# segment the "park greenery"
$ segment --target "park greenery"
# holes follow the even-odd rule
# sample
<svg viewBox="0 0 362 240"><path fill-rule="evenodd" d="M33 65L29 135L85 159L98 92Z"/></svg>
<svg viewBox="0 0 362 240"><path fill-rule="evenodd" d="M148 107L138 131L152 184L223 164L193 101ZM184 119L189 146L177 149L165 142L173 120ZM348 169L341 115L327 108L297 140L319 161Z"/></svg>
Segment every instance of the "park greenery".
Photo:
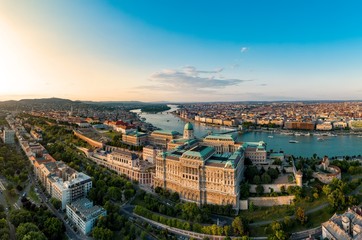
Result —
<svg viewBox="0 0 362 240"><path fill-rule="evenodd" d="M65 227L61 221L52 213L44 207L38 207L30 202L27 198L22 198L23 209L15 209L10 211L9 218L11 222L16 228L16 235L17 239L27 240L30 239L43 240L49 239L53 240L60 239L66 239L65 233Z"/></svg>
<svg viewBox="0 0 362 240"><path fill-rule="evenodd" d="M62 206L62 205L61 201L55 198L51 198L50 201L50 202L53 206L55 209L59 210Z"/></svg>
<svg viewBox="0 0 362 240"><path fill-rule="evenodd" d="M277 179L280 173L279 169L277 168L272 168L268 167L266 171L263 166L262 168L261 166L260 171L256 166L248 165L245 171L245 180L248 182L252 184L268 184L272 183L275 179Z"/></svg>
<svg viewBox="0 0 362 240"><path fill-rule="evenodd" d="M232 206L233 205L221 205L205 204L199 207L196 203L186 202L181 202L179 199L178 193L174 192L172 193L169 191L158 187L154 189L157 196L140 190L137 197L134 201L136 205L140 205L153 212L172 217L178 217L184 220L199 223L211 223L211 214L221 215L234 217L236 213Z"/></svg>
<svg viewBox="0 0 362 240"><path fill-rule="evenodd" d="M4 206L0 204L0 240L6 240L10 239L10 231L8 225L8 223L6 219L6 215L5 211Z"/></svg>
<svg viewBox="0 0 362 240"><path fill-rule="evenodd" d="M101 218L98 222L93 235L94 238L103 240L116 238L127 239L134 239L142 233L142 231L120 214L120 204L128 200L133 197L136 191L135 186L127 177L118 175L114 172L96 164L91 161L77 151L76 146L90 147L86 143L74 136L72 131L65 126L53 125L44 120L40 120L32 119L43 131L43 146L46 146L47 151L57 160L62 160L77 171L82 171L92 177L93 186L88 194L88 198L92 200L95 204L103 206L107 211L107 216ZM57 208L59 203L56 200L50 199L51 203Z"/></svg>
<svg viewBox="0 0 362 240"><path fill-rule="evenodd" d="M17 149L13 146L4 144L0 142L0 175L4 176L10 183L7 188L12 195L16 195L16 188L20 191L22 190L26 181L28 177L28 170L27 166L30 165L24 155L19 152L22 151Z"/></svg>
<svg viewBox="0 0 362 240"><path fill-rule="evenodd" d="M139 215L162 224L181 229L191 231L212 235L235 236L242 236L247 234L247 225L244 220L240 217L235 217L231 225L219 226L215 224L209 225L199 223L195 223L190 219L191 215L188 215L195 211L199 211L196 204L193 203L186 205L185 211L187 212L183 218L189 218L189 220L183 220L173 217L169 217L158 214L151 211L142 206L138 205L135 207L134 212Z"/></svg>
<svg viewBox="0 0 362 240"><path fill-rule="evenodd" d="M106 144L111 146L118 147L131 150L132 151L142 151L143 147L144 146L135 146L127 144L123 142L122 141L122 134L116 134L112 136L111 140L106 143Z"/></svg>
<svg viewBox="0 0 362 240"><path fill-rule="evenodd" d="M154 104L152 105L146 105L142 107L141 106L141 111L144 112L150 112L155 113L164 111L172 109L165 104Z"/></svg>
<svg viewBox="0 0 362 240"><path fill-rule="evenodd" d="M359 203L358 199L354 196L348 194L353 190L360 186L362 182L362 178L356 181L344 182L341 180L337 179L333 179L332 183L328 184L329 185L324 185L322 189L324 194L326 195L329 203L333 210L343 210L352 205L356 205Z"/></svg>

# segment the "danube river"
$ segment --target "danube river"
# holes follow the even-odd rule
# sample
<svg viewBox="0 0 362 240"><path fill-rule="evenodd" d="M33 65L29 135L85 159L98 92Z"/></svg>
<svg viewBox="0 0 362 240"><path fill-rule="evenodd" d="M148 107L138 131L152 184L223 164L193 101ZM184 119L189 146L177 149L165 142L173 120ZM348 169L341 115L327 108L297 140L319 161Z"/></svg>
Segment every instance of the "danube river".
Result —
<svg viewBox="0 0 362 240"><path fill-rule="evenodd" d="M283 135L278 133L258 132L247 132L239 135L238 136L239 141L263 141L267 143L267 149L277 151L283 150L287 154L292 154L295 156L311 157L315 153L319 156L343 156L347 155L351 156L356 155L362 155L362 138L355 135L339 135L334 137L320 136L297 136ZM167 111L155 114L151 113L143 113L138 110L133 110L133 112L139 113L141 117L145 118L145 121L150 123L155 126L165 130L175 130L181 133L183 132L183 127L187 121L176 116L170 113L178 108L174 105L168 105L172 108ZM227 129L222 127L215 127L193 122L195 134L195 136L202 137L210 132L219 133L227 131ZM298 143L289 143L290 140L296 140ZM318 138L324 138L321 142Z"/></svg>

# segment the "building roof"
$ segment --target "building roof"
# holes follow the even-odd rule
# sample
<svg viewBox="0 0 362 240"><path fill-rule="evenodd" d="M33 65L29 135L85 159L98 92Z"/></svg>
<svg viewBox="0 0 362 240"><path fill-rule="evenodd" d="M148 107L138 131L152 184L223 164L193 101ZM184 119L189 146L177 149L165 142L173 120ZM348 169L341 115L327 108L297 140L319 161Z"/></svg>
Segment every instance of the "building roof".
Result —
<svg viewBox="0 0 362 240"><path fill-rule="evenodd" d="M155 134L168 135L177 136L175 135L180 135L180 133L176 131L162 130L154 130L156 131L152 132L153 135L153 133Z"/></svg>
<svg viewBox="0 0 362 240"><path fill-rule="evenodd" d="M207 136L203 139L206 140L223 140L234 141L235 143L236 138L234 134L212 134Z"/></svg>
<svg viewBox="0 0 362 240"><path fill-rule="evenodd" d="M259 150L265 150L266 143L262 141L258 141L260 142L244 142L243 145L242 145L244 149L249 148L255 148Z"/></svg>
<svg viewBox="0 0 362 240"><path fill-rule="evenodd" d="M212 155L215 151L215 149L211 147L205 146L198 146L196 147L191 149L185 152L182 156L182 157L196 159L205 160Z"/></svg>
<svg viewBox="0 0 362 240"><path fill-rule="evenodd" d="M133 136L136 137L147 136L147 133L138 131L136 130L137 131L132 131L126 134L127 135Z"/></svg>
<svg viewBox="0 0 362 240"><path fill-rule="evenodd" d="M106 210L103 208L99 206L95 206L94 207L93 202L86 198L81 198L69 204L67 204L67 207L71 208L77 215L81 217L83 221L87 221L97 217L104 213L106 213Z"/></svg>
<svg viewBox="0 0 362 240"><path fill-rule="evenodd" d="M242 152L236 151L234 153L230 153L216 154L213 155L207 160L206 165L211 166L219 167L230 168L235 169L238 161L240 159L241 153Z"/></svg>
<svg viewBox="0 0 362 240"><path fill-rule="evenodd" d="M345 212L341 214L335 214L326 222L322 223L322 227L323 227L330 233L338 239L351 239L355 240L360 239L362 238L362 232L359 230L362 230L362 213L361 208L355 207L351 207L353 208L350 208ZM344 230L342 221L346 222L350 222L351 225L350 225L352 232L356 231L356 235L352 234L353 233L350 234Z"/></svg>
<svg viewBox="0 0 362 240"><path fill-rule="evenodd" d="M193 125L189 122L187 122L184 127L184 130L194 130L193 127Z"/></svg>

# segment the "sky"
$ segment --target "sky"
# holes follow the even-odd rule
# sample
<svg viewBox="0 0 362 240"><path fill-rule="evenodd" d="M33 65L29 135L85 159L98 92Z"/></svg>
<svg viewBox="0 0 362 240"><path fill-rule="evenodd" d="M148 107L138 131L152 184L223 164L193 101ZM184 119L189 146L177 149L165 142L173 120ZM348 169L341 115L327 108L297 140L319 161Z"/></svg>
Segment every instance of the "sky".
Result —
<svg viewBox="0 0 362 240"><path fill-rule="evenodd" d="M114 101L172 101L176 102L307 100L360 100L362 95L362 2L358 1L266 0L240 0L216 1L122 0L116 1L90 0L0 0L0 101L13 99L57 97L75 100Z"/></svg>

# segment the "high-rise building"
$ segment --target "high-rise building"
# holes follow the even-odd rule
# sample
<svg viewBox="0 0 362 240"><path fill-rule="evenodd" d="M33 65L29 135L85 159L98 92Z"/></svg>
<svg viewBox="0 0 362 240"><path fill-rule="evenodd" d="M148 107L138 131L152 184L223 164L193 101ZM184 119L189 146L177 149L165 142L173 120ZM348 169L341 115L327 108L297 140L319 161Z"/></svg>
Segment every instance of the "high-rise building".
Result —
<svg viewBox="0 0 362 240"><path fill-rule="evenodd" d="M3 131L2 135L2 139L5 144L14 144L15 142L15 131L10 129L5 128Z"/></svg>

